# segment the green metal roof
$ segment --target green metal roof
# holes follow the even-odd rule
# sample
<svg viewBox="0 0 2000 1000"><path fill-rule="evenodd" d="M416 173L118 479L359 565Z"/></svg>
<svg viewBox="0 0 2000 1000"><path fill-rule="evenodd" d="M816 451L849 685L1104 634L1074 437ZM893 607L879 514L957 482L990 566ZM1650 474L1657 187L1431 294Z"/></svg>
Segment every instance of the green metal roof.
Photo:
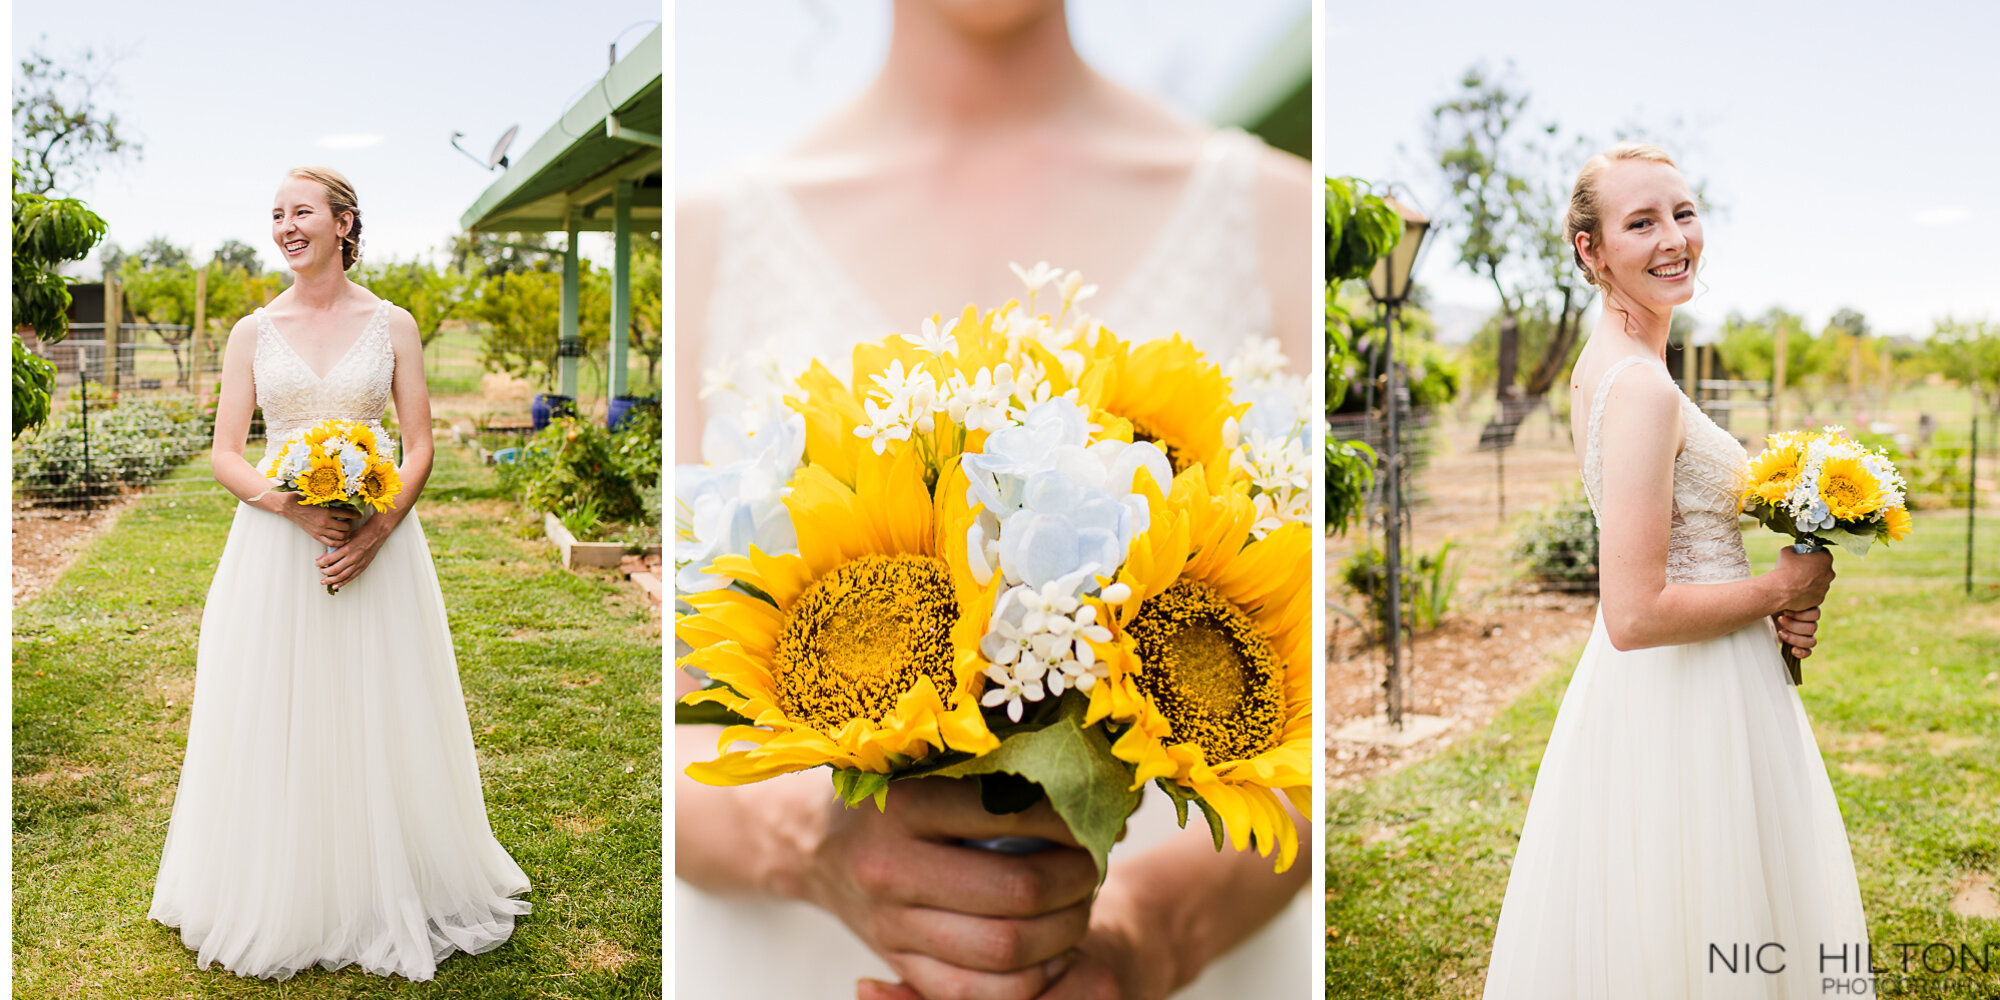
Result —
<svg viewBox="0 0 2000 1000"><path fill-rule="evenodd" d="M581 231L607 231L613 228L613 193L618 182L629 179L638 182L631 214L635 228L652 228L663 219L661 134L663 125L662 27L657 27L565 111L560 119L519 156L461 217L461 225L470 232L535 232L564 230L573 212Z"/></svg>

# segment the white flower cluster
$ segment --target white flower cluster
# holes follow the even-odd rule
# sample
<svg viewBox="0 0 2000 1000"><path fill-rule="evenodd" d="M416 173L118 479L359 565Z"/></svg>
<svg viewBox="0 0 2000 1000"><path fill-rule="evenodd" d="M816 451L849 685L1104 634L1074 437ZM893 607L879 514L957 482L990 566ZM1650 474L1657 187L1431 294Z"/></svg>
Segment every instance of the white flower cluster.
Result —
<svg viewBox="0 0 2000 1000"><path fill-rule="evenodd" d="M1306 446L1309 397L1303 377L1286 375L1284 356L1275 338L1256 338L1244 345L1225 367L1235 397L1252 405L1240 420L1229 421L1224 428L1225 442L1231 449L1231 466L1243 472L1252 485L1251 496L1258 515L1251 532L1259 540L1283 525L1311 517L1311 465Z"/></svg>
<svg viewBox="0 0 2000 1000"><path fill-rule="evenodd" d="M1150 512L1143 496L1132 492L1137 470L1144 468L1162 491L1171 481L1171 468L1163 452L1151 442L1091 441L1093 427L1073 391L1027 408L1020 422L990 434L982 453L965 455L962 461L970 483L968 499L983 507L967 534L967 554L975 577L985 585L998 574L1006 585L996 601L981 647L993 664L987 671L996 684L982 701L989 706L1006 703L1010 717L1019 721L1022 700L1035 702L1073 687L1086 692L1108 673L1087 643L1110 638L1082 597L1099 593L1099 578L1113 576L1124 561L1133 538L1148 527ZM1115 583L1099 596L1115 602L1129 595Z"/></svg>
<svg viewBox="0 0 2000 1000"><path fill-rule="evenodd" d="M761 427L782 418L787 409L782 398L808 366L795 360L782 359L772 344L780 341L774 340L725 359L718 366L704 371L698 396L710 411L736 415L743 427Z"/></svg>
<svg viewBox="0 0 2000 1000"><path fill-rule="evenodd" d="M704 592L728 586L729 580L704 572L721 555L747 555L753 546L769 554L796 552L797 542L789 512L782 502L804 453L805 429L802 416L789 412L776 415L754 430L727 413L710 418L704 431L702 446L704 464L675 467L675 542L676 588L683 592Z"/></svg>
<svg viewBox="0 0 2000 1000"><path fill-rule="evenodd" d="M1876 522L1885 517L1887 507L1904 507L1906 482L1886 456L1878 451L1871 451L1853 440L1840 436L1843 428L1837 425L1825 428L1825 435L1814 439L1809 443L1800 466L1800 474L1781 503L1800 530L1808 532L1829 531L1837 527L1837 520L1820 494L1820 480L1828 459L1841 458L1858 461L1882 488L1884 503L1866 519Z"/></svg>
<svg viewBox="0 0 2000 1000"><path fill-rule="evenodd" d="M935 430L937 414L943 414L966 431L996 431L1022 419L1022 406L1049 398L1050 387L1039 365L1024 361L1018 373L1010 362L978 369L971 380L956 372L943 382L922 367L906 372L900 359L891 361L888 371L870 377L876 386L863 401L867 422L854 428L855 435L869 440L876 455L883 454L889 442L909 440L913 432L927 434ZM934 344L955 353L956 345L949 332L957 321L938 327L933 320L925 320L925 340L906 336L929 350Z"/></svg>

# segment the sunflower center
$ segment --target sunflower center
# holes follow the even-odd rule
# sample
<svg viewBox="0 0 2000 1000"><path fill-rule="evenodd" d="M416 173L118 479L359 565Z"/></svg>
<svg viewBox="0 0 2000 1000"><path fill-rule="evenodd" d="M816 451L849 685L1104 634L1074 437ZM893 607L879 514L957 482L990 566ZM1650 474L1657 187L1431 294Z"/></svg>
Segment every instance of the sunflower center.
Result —
<svg viewBox="0 0 2000 1000"><path fill-rule="evenodd" d="M1136 675L1138 685L1168 721L1172 743L1195 743L1211 765L1250 758L1278 746L1282 737L1284 701L1279 661L1267 638L1251 619L1204 582L1183 579L1146 601L1128 628L1138 644L1143 669Z"/></svg>
<svg viewBox="0 0 2000 1000"><path fill-rule="evenodd" d="M1185 459L1181 450L1141 421L1134 419L1131 423L1134 442L1144 441L1153 443L1162 450L1168 460L1172 472L1177 475L1186 469Z"/></svg>
<svg viewBox="0 0 2000 1000"><path fill-rule="evenodd" d="M807 588L786 616L774 658L777 702L787 715L832 735L854 718L879 723L921 676L929 676L941 697L948 697L953 687L951 627L957 615L957 603L946 564L933 557L903 554L862 556L837 567Z"/></svg>

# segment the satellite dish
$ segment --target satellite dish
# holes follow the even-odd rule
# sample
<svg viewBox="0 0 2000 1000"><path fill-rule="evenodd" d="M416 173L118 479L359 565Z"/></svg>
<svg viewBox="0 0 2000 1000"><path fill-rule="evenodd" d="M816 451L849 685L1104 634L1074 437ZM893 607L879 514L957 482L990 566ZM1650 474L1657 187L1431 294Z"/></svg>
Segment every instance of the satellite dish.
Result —
<svg viewBox="0 0 2000 1000"><path fill-rule="evenodd" d="M490 170L496 167L505 168L509 165L506 153L517 133L519 126L515 125L509 127L496 143L487 160L487 165Z"/></svg>

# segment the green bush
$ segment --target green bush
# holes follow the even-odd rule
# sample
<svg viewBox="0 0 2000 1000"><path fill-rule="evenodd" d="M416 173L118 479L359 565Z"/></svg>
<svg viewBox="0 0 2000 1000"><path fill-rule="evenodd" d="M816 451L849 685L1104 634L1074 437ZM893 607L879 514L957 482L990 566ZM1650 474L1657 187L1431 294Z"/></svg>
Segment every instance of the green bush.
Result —
<svg viewBox="0 0 2000 1000"><path fill-rule="evenodd" d="M201 413L193 399L126 400L114 406L93 405L89 417L89 461L84 457L85 423L79 412L71 412L16 442L13 477L18 496L37 500L98 498L113 495L123 487L147 485L210 445L213 431L213 415Z"/></svg>
<svg viewBox="0 0 2000 1000"><path fill-rule="evenodd" d="M1598 578L1598 533L1592 510L1585 499L1569 498L1540 509L1516 537L1514 555L1536 579L1578 588L1594 584Z"/></svg>
<svg viewBox="0 0 2000 1000"><path fill-rule="evenodd" d="M503 485L530 509L554 514L580 538L604 529L617 533L614 525L649 526L656 537L660 518L662 429L658 411L636 411L616 433L609 432L596 421L577 417L559 417L523 444L521 461L501 467Z"/></svg>
<svg viewBox="0 0 2000 1000"><path fill-rule="evenodd" d="M1399 574L1402 593L1400 610L1412 632L1433 629L1441 625L1453 601L1464 567L1462 560L1454 564L1451 558L1454 543L1447 539L1436 551L1417 553L1413 561L1404 563ZM1387 605L1387 565L1383 552L1372 544L1351 555L1341 566L1341 579L1349 589L1366 600L1370 614L1366 624L1371 642L1385 631L1389 616Z"/></svg>

